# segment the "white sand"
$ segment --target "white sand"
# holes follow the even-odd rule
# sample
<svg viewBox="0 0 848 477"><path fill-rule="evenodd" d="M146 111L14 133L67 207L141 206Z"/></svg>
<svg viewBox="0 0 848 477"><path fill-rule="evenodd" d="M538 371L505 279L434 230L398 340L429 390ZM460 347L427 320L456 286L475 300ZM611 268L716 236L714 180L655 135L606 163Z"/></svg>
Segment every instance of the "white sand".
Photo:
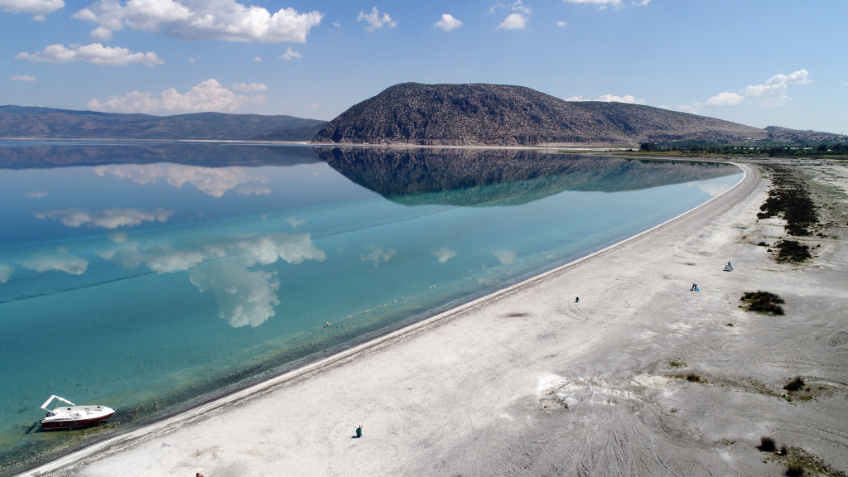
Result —
<svg viewBox="0 0 848 477"><path fill-rule="evenodd" d="M798 266L775 263L760 246L755 217L767 184L756 170L747 165L747 180L718 199L660 228L517 289L360 350L328 365L276 384L262 392L247 393L83 450L30 473L83 476L191 476L200 471L207 477L299 475L780 475L782 463L765 461L755 447L761 435L771 435L780 443L802 447L839 470L848 470L848 276L845 249L840 240L825 241L814 264ZM777 293L786 299L787 316L775 317L746 313L738 308L740 293L760 289ZM779 397L785 379L799 374L823 389L816 401L791 403ZM706 385L666 376L696 372L711 382ZM357 425L363 425L363 439L351 439ZM733 273L721 272L728 259L736 266ZM702 288L700 293L687 291L694 281ZM675 360L687 363L684 369L669 366Z"/></svg>

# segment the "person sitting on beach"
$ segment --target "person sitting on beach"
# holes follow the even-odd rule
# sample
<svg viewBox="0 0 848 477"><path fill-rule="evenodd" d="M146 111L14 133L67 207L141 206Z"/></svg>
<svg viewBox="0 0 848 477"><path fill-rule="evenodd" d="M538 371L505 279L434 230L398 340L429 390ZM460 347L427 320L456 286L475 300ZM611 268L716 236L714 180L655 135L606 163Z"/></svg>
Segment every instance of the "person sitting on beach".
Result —
<svg viewBox="0 0 848 477"><path fill-rule="evenodd" d="M357 438L361 438L362 436L362 427L361 425L357 427L356 432L356 436Z"/></svg>
<svg viewBox="0 0 848 477"><path fill-rule="evenodd" d="M576 303L580 302L579 301L579 297L576 297L575 302Z"/></svg>

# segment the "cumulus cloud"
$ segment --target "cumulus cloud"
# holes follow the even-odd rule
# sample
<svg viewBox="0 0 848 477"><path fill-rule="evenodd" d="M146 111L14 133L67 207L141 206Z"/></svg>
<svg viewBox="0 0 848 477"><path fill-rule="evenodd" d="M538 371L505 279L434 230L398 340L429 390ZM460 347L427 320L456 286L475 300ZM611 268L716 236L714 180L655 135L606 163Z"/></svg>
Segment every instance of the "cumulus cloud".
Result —
<svg viewBox="0 0 848 477"><path fill-rule="evenodd" d="M623 4L622 0L563 0L564 2L571 3L586 4L599 5L601 9L606 9L609 5L617 8L622 6ZM648 4L650 0L643 0L642 2L643 6Z"/></svg>
<svg viewBox="0 0 848 477"><path fill-rule="evenodd" d="M248 92L252 92L265 91L269 88L263 83L252 83L248 84L243 82L244 83L234 83L231 85L232 89L239 91Z"/></svg>
<svg viewBox="0 0 848 477"><path fill-rule="evenodd" d="M505 264L509 264L515 261L516 257L516 253L513 251L503 250L498 251L492 251L493 255L497 258L500 263Z"/></svg>
<svg viewBox="0 0 848 477"><path fill-rule="evenodd" d="M33 20L44 21L46 15L66 6L63 0L0 0L0 9L7 12L18 13L28 13L34 15Z"/></svg>
<svg viewBox="0 0 848 477"><path fill-rule="evenodd" d="M48 271L59 271L74 275L82 275L86 270L88 265L88 261L65 252L53 255L41 254L31 256L21 263L23 267L40 273Z"/></svg>
<svg viewBox="0 0 848 477"><path fill-rule="evenodd" d="M111 40L113 35L112 30L102 26L93 29L90 33L90 39L97 41L107 41Z"/></svg>
<svg viewBox="0 0 848 477"><path fill-rule="evenodd" d="M722 92L717 95L712 97L707 100L704 104L708 106L714 106L718 107L732 105L736 105L741 103L744 101L744 97L739 94L731 92Z"/></svg>
<svg viewBox="0 0 848 477"><path fill-rule="evenodd" d="M126 26L134 29L155 32L163 32L167 35L187 40L208 39L238 42L305 42L310 29L319 24L324 15L316 11L301 14L291 8L281 9L272 14L266 9L257 5L246 6L233 0L200 1L196 0L186 0L182 3L174 0L130 0L124 3L114 0L100 0L75 13L73 18L98 24L110 30L119 30Z"/></svg>
<svg viewBox="0 0 848 477"><path fill-rule="evenodd" d="M787 91L788 85L795 84L807 84L813 82L808 78L809 74L808 70L802 69L788 75L778 74L768 80L763 84L746 86L741 92L746 98L752 99L765 106L773 107L783 105L788 99Z"/></svg>
<svg viewBox="0 0 848 477"><path fill-rule="evenodd" d="M203 293L211 293L217 301L219 317L234 327L249 326L256 327L276 315L275 306L281 304L277 294L280 285L276 272L252 269L257 266L267 266L281 260L291 264L299 264L307 260L324 261L327 255L313 244L308 234L292 235L281 234L261 237L235 238L221 242L178 249L164 243L143 246L137 242L126 242L114 248L98 251L98 255L123 268L134 268L143 265L160 274L189 271L189 281Z"/></svg>
<svg viewBox="0 0 848 477"><path fill-rule="evenodd" d="M376 268L382 260L383 264L388 261L390 258L396 254L396 250L392 249L385 251L382 248L369 247L370 252L364 255L360 255L360 259L364 262L368 262L369 261L373 263Z"/></svg>
<svg viewBox="0 0 848 477"><path fill-rule="evenodd" d="M166 222L173 212L158 208L154 211L150 212L127 208L123 209L114 208L101 211L92 212L80 210L56 210L32 214L39 219L50 218L61 222L68 227L79 227L83 225L91 227L101 227L109 229L115 229L119 227L128 227L135 226L148 221Z"/></svg>
<svg viewBox="0 0 848 477"><path fill-rule="evenodd" d="M25 75L14 75L9 78L10 81L16 81L33 82L37 81L37 78L33 76Z"/></svg>
<svg viewBox="0 0 848 477"><path fill-rule="evenodd" d="M631 95L619 96L611 94L604 94L594 101L611 102L617 102L633 104L645 104L645 99L637 99ZM592 99L585 98L581 96L573 96L566 99L566 101L593 101Z"/></svg>
<svg viewBox="0 0 848 477"><path fill-rule="evenodd" d="M152 97L151 93L131 92L122 97L114 96L110 99L102 103L98 99L93 99L87 104L91 110L126 113L144 113L207 112L211 111L226 112L232 112L246 105L263 103L268 99L262 95L254 95L248 96L237 94L223 86L214 79L210 79L200 83L184 94L180 94L176 89L172 88L162 92L160 98Z"/></svg>
<svg viewBox="0 0 848 477"><path fill-rule="evenodd" d="M559 27L563 27L567 26L568 23L564 21L557 21L556 26Z"/></svg>
<svg viewBox="0 0 848 477"><path fill-rule="evenodd" d="M118 165L95 166L94 172L100 176L110 174L122 179L127 179L141 185L152 183L157 183L159 179L165 179L169 185L180 189L187 182L205 193L214 197L220 197L229 190L246 183L267 183L267 177L261 174L245 172L242 168L236 167L215 168L172 164L157 164L137 165L126 164Z"/></svg>
<svg viewBox="0 0 848 477"><path fill-rule="evenodd" d="M49 45L43 51L30 54L23 51L16 56L17 60L26 59L36 62L56 63L85 62L103 66L123 66L137 63L141 63L148 67L165 64L155 52L143 53L139 52L133 53L125 48L104 46L98 42L87 45L66 47L60 44Z"/></svg>
<svg viewBox="0 0 848 477"><path fill-rule="evenodd" d="M261 62L263 61L262 57L258 56L257 56L253 58L254 63L255 62Z"/></svg>
<svg viewBox="0 0 848 477"><path fill-rule="evenodd" d="M432 252L438 259L438 263L442 263L446 262L457 255L457 253L443 246L443 247L437 250L433 250Z"/></svg>
<svg viewBox="0 0 848 477"><path fill-rule="evenodd" d="M6 284L9 279L14 272L14 268L6 264L0 264L0 284Z"/></svg>
<svg viewBox="0 0 848 477"><path fill-rule="evenodd" d="M434 28L440 28L447 32L448 32L463 25L461 21L455 18L450 14L443 14L440 20L434 24Z"/></svg>
<svg viewBox="0 0 848 477"><path fill-rule="evenodd" d="M279 58L287 60L291 60L295 58L301 58L302 56L301 54L295 51L290 47L279 57Z"/></svg>
<svg viewBox="0 0 848 477"><path fill-rule="evenodd" d="M749 103L754 102L767 107L777 107L783 105L789 98L787 93L789 85L813 83L809 78L809 72L804 68L788 75L778 74L769 79L764 84L750 85L736 92L723 92L710 98L702 103L698 102L690 105L681 105L667 108L695 114L705 107L716 107L733 106L741 104L747 100Z"/></svg>
<svg viewBox="0 0 848 477"><path fill-rule="evenodd" d="M22 192L22 196L29 198L43 198L48 196L48 192L44 191L32 191L28 192Z"/></svg>
<svg viewBox="0 0 848 477"><path fill-rule="evenodd" d="M523 29L526 25L528 18L522 14L518 13L513 13L508 15L504 21L496 29Z"/></svg>
<svg viewBox="0 0 848 477"><path fill-rule="evenodd" d="M397 27L397 22L392 20L391 16L387 13L383 13L382 18L381 16L376 6L372 8L372 12L366 15L362 10L358 16L357 21L361 21L365 20L368 24L365 29L367 32L374 32L375 30L383 28L384 26L391 29Z"/></svg>

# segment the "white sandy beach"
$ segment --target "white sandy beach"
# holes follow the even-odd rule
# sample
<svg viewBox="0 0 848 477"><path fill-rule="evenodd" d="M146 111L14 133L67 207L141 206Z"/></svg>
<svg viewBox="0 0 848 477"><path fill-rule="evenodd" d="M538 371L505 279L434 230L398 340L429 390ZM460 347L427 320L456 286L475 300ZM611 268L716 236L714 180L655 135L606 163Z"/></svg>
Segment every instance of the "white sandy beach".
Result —
<svg viewBox="0 0 848 477"><path fill-rule="evenodd" d="M31 475L103 476L193 476L200 471L207 477L293 475L781 475L785 464L756 450L760 436L767 435L788 446L801 447L839 471L848 471L848 276L844 242L836 239L815 239L817 259L803 265L777 264L757 242L781 229L755 219L768 184L756 169L746 165L747 177L741 184L708 204L650 232L517 288L300 371L196 410L104 442L27 473ZM786 315L774 317L748 313L737 307L743 291L771 290L786 299ZM782 384L800 374L818 393L810 402L790 402L780 397ZM698 373L707 383L670 377ZM362 439L350 438L359 424L364 428ZM736 267L730 274L721 270L728 260ZM694 281L702 292L688 291Z"/></svg>

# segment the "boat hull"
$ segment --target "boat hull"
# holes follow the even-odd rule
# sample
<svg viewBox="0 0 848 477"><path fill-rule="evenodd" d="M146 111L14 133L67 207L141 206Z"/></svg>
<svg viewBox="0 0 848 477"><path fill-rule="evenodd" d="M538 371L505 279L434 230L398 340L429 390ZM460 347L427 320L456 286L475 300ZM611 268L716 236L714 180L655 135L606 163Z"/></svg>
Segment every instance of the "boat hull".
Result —
<svg viewBox="0 0 848 477"><path fill-rule="evenodd" d="M43 430L69 429L83 427L91 425L109 418L115 413L113 412L106 415L82 419L56 420L52 421L44 420L40 421Z"/></svg>

